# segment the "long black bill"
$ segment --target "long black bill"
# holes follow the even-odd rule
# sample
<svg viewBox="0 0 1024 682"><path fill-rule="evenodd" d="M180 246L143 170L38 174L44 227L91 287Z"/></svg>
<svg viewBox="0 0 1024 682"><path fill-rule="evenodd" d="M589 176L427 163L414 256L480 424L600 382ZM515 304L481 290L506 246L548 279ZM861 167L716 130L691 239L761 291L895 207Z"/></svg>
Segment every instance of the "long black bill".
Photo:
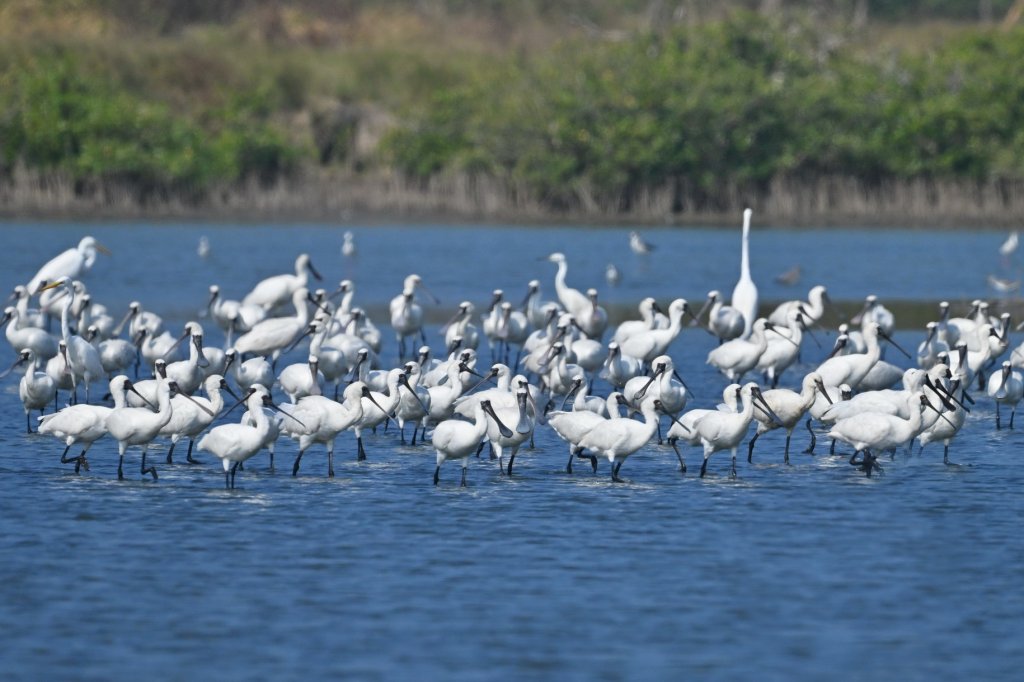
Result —
<svg viewBox="0 0 1024 682"><path fill-rule="evenodd" d="M513 437L513 432L505 425L501 421L497 416L493 409L489 401L486 400L481 402L481 406L485 413L491 417L497 426L502 437L509 438Z"/></svg>

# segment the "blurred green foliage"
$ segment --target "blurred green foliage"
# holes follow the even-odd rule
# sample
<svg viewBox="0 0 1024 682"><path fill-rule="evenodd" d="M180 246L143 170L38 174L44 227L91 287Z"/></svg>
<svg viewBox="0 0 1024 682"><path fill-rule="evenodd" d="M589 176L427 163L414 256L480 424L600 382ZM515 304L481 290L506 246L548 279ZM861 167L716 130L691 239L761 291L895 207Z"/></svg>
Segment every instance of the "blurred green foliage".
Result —
<svg viewBox="0 0 1024 682"><path fill-rule="evenodd" d="M713 208L729 187L765 188L776 179L844 175L880 184L892 179L929 177L979 181L1024 177L1024 31L960 25L951 37L921 49L881 48L848 30L796 11L767 15L744 10L724 12L724 18L637 26L610 34L574 30L553 45L529 42L479 47L430 43L430 22L414 42L371 40L363 44L301 42L315 22L275 14L265 23L273 27L294 20L303 29L259 39L244 38L250 27L212 28L274 4L254 0L166 3L117 0L54 0L46 7L100 7L140 30L137 37L100 38L10 41L0 45L0 177L17 167L65 173L80 181L119 181L149 192L200 194L251 178L269 184L319 165L344 165L355 170L376 163L422 180L446 171L490 175L529 189L553 207L573 204L582 188L625 210L637 192L682 183ZM573 0L565 3L436 0L416 4L421 12L486 14L503 26L517 14L546 22L570 15L599 24L658 5L647 0ZM872 17L963 16L979 4L965 0L870 1ZM364 103L397 116L373 158L353 160ZM302 0L293 4L314 17L331 16L342 26L362 9L402 7L397 0L350 0L336 4ZM402 31L404 15L374 15L374 29ZM724 5L756 10L760 0L734 0ZM848 3L781 2L786 9ZM203 28L168 38L153 39L198 23ZM994 12L1004 11L1010 0L991 0ZM714 5L710 0L690 0L695 7Z"/></svg>
<svg viewBox="0 0 1024 682"><path fill-rule="evenodd" d="M482 170L525 183L538 193L555 201L581 184L625 202L639 188L660 186L681 177L712 198L724 185L762 186L779 176L847 175L880 182L891 178L928 177L979 180L1024 174L1024 81L1015 65L1024 64L1024 34L971 33L925 55L892 54L866 57L849 48L831 48L811 25L777 23L755 14L737 14L727 21L648 34L620 43L567 42L553 52L479 73L471 82L439 92L385 141L390 160L408 174L426 176L442 169Z"/></svg>

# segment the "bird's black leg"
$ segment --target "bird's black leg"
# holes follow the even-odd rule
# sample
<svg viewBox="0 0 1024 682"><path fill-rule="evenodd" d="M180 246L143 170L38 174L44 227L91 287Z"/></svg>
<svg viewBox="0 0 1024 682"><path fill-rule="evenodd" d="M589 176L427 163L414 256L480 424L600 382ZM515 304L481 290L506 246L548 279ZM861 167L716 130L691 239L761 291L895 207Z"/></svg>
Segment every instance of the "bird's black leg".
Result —
<svg viewBox="0 0 1024 682"><path fill-rule="evenodd" d="M230 474L230 480L231 486L230 484L231 489L235 489L235 479L236 473L240 466L241 462L237 462L231 467Z"/></svg>
<svg viewBox="0 0 1024 682"><path fill-rule="evenodd" d="M296 476L299 470L301 459L305 451L300 450L296 457L294 461L292 474L294 478Z"/></svg>
<svg viewBox="0 0 1024 682"><path fill-rule="evenodd" d="M761 435L760 432L756 432L754 437L751 440L748 446L748 463L752 463L752 455L756 441L759 437ZM787 452L787 463L788 461L788 450Z"/></svg>
<svg viewBox="0 0 1024 682"><path fill-rule="evenodd" d="M142 457L140 472L143 476L148 473L151 474L154 481L158 479L157 472L154 466L146 467L146 458L147 454L146 450L143 450Z"/></svg>
<svg viewBox="0 0 1024 682"><path fill-rule="evenodd" d="M334 477L335 475L333 464L333 448L328 450L328 477ZM365 459L365 457L362 458Z"/></svg>
<svg viewBox="0 0 1024 682"><path fill-rule="evenodd" d="M189 464L200 464L200 462L192 457L192 452L194 444L194 439L190 438L188 450L186 459ZM242 464L240 461L238 464L239 468L242 468Z"/></svg>
<svg viewBox="0 0 1024 682"><path fill-rule="evenodd" d="M811 427L812 418L808 418L805 425L811 437L811 441L808 447L804 452L804 454L809 454L813 455L816 442L816 437Z"/></svg>
<svg viewBox="0 0 1024 682"><path fill-rule="evenodd" d="M440 465L436 465L433 481L434 485L437 486L439 482L439 479Z"/></svg>
<svg viewBox="0 0 1024 682"><path fill-rule="evenodd" d="M123 469L123 455L119 456L118 473L118 480L124 480Z"/></svg>
<svg viewBox="0 0 1024 682"><path fill-rule="evenodd" d="M168 451L166 458L166 464L173 464L173 453L176 443L172 442L171 446Z"/></svg>
<svg viewBox="0 0 1024 682"><path fill-rule="evenodd" d="M785 445L784 456L784 463L788 465L790 464L789 457L789 450L791 438L791 434L788 431Z"/></svg>
<svg viewBox="0 0 1024 682"><path fill-rule="evenodd" d="M675 452L680 465L680 470L684 475L686 471L686 466L685 461L681 454L680 450L678 448L677 444L678 438L670 438L668 441L671 446Z"/></svg>
<svg viewBox="0 0 1024 682"><path fill-rule="evenodd" d="M362 461L366 460L366 453L363 444L362 439L360 434L357 438L357 461Z"/></svg>

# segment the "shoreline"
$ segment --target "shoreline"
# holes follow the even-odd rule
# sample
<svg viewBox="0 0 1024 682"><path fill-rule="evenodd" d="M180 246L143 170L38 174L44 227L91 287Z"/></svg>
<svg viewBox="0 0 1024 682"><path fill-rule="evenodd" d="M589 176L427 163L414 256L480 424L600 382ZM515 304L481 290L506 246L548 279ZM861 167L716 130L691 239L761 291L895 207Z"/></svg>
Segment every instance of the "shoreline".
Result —
<svg viewBox="0 0 1024 682"><path fill-rule="evenodd" d="M746 206L752 207L760 225L800 229L855 228L960 229L1005 229L1021 225L1024 214L1024 181L997 181L969 183L910 180L875 185L851 178L821 178L801 183L780 181L756 192L723 187L721 202L700 204L670 188L640 190L625 203L628 209L582 197L579 206L555 209L523 190L494 179L451 174L420 182L385 173L358 174L321 171L267 185L251 181L202 193L186 189L146 193L135 185L124 183L77 183L59 175L23 172L0 181L0 221L121 220L272 223L387 224L399 222L481 225L553 226L736 227Z"/></svg>

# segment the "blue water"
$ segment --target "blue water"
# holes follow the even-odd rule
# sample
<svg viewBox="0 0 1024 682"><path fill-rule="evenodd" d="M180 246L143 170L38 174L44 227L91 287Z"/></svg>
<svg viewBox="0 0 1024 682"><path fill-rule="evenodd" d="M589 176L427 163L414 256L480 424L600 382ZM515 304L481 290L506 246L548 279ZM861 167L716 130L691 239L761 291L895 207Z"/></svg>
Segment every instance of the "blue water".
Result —
<svg viewBox="0 0 1024 682"><path fill-rule="evenodd" d="M714 455L706 480L697 479L698 450L687 451L691 472L681 477L671 448L653 444L625 462L621 486L578 465L575 476L563 473L567 447L546 428L537 429L536 450L521 450L511 480L486 459L470 463L469 488L459 489L459 467L446 464L439 488L430 485L435 460L427 447L400 447L395 430L368 437L369 461L356 463L353 435L340 436L335 479L328 479L322 448L309 451L298 479L289 476L295 445L280 440L276 472L260 454L238 476L238 490L225 492L219 463L163 465L164 446L154 450L159 482L140 480L137 453L126 458L126 481L116 481L116 446L101 440L90 452L91 471L79 476L60 463L58 442L26 433L14 376L0 382L0 654L6 679L262 679L339 676L361 679L662 679L693 675L698 679L1017 680L1024 658L1023 430L994 430L994 406L983 397L950 451L957 468L942 465L940 444L920 456L884 462L885 475L867 479L839 457L802 455L807 432L795 434L791 467L782 465L783 434L760 437L753 466L741 456L738 480L728 480L728 454ZM359 258L346 264L339 255L342 228L325 226L133 225L6 225L0 233L0 287L22 282L46 259L90 232L113 249L86 279L95 298L118 311L135 298L177 326L203 306L210 282L238 297L260 277L289 269L296 253L307 249L330 283L353 276L360 305L379 305L398 292L404 273L418 271L450 311L460 299L484 301L495 286L522 296L527 279L540 278L550 296L554 265L535 259L558 248L569 256L571 285L597 286L608 299L631 303L643 295L701 297L711 287L730 291L737 271L738 235L718 230L651 230L646 235L660 247L646 262L627 251L626 229L355 227ZM1001 233L764 230L755 232L753 267L763 298L789 298L821 281L839 298L961 299L987 295L985 275L996 268ZM725 381L702 362L713 341L700 330L686 330L670 351L703 408L715 402ZM805 277L796 290L773 284L771 277L799 262ZM611 260L625 272L618 290L603 285L603 268ZM806 344L804 362L789 378L790 383L826 352ZM194 255L199 234L209 235L214 254L204 263ZM922 334L907 329L897 339L913 348ZM384 359L393 359L394 345L388 337ZM0 365L15 357L5 344Z"/></svg>

